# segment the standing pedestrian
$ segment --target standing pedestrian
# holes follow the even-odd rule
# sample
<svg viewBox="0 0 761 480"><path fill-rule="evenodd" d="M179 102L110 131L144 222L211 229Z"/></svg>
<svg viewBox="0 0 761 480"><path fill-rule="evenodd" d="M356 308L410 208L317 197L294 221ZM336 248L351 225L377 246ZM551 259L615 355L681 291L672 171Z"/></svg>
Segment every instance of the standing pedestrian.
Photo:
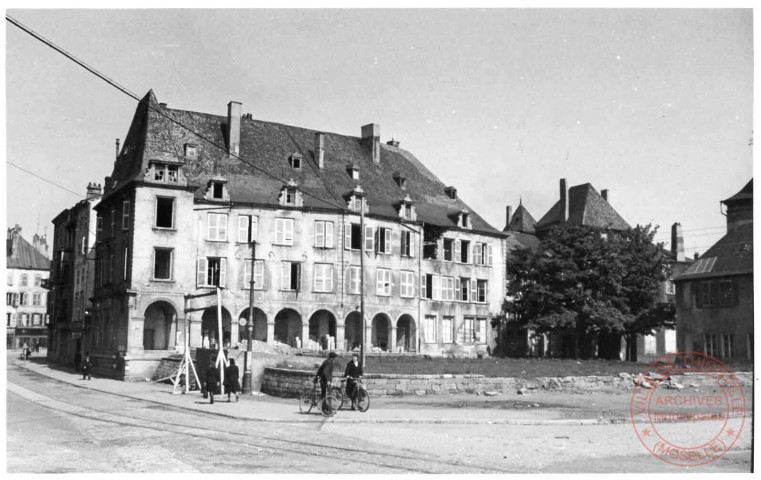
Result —
<svg viewBox="0 0 761 480"><path fill-rule="evenodd" d="M357 402L357 379L363 375L363 371L358 361L358 354L354 353L352 356L352 360L347 365L344 374L346 378L346 394L351 400L351 410L356 410Z"/></svg>
<svg viewBox="0 0 761 480"><path fill-rule="evenodd" d="M84 360L82 364L82 368L83 376L82 380L91 380L91 370L92 366L89 354L85 354Z"/></svg>
<svg viewBox="0 0 761 480"><path fill-rule="evenodd" d="M218 392L220 388L220 380L219 373L213 362L210 362L207 370L206 377L206 390L209 396L210 400L210 404L214 404L214 394Z"/></svg>
<svg viewBox="0 0 761 480"><path fill-rule="evenodd" d="M236 398L236 402L238 402L241 389L239 381L239 368L235 364L235 359L229 359L229 366L225 368L224 375L224 384L226 392L228 396L228 402L230 402L231 394L234 394Z"/></svg>
<svg viewBox="0 0 761 480"><path fill-rule="evenodd" d="M25 343L25 347L24 354L25 360L29 360L28 359L31 354L31 350Z"/></svg>

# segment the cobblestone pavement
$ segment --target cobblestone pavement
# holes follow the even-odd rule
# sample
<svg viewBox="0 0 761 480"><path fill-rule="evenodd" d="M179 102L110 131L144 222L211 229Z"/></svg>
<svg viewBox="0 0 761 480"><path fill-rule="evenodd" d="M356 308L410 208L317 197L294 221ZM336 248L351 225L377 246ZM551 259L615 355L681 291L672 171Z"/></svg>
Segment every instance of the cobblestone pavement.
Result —
<svg viewBox="0 0 761 480"><path fill-rule="evenodd" d="M468 395L421 398L377 398L365 414L346 410L327 420L320 416L299 414L296 400L255 396L243 398L237 403L217 402L211 406L197 393L171 395L171 385L148 383L128 383L104 379L83 380L70 370L53 368L40 361L21 362L8 356L8 472L236 472L321 473L362 472L408 473L599 472L680 472L685 470L662 462L647 452L637 439L628 418L628 394L542 394L483 397ZM714 463L690 471L750 471L750 427L746 427L732 451Z"/></svg>

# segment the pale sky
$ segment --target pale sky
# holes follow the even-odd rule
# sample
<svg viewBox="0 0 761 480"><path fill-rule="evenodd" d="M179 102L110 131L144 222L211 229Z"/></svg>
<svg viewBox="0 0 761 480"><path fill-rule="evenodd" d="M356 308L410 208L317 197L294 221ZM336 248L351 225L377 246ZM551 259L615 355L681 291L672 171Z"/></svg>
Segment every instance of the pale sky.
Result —
<svg viewBox="0 0 761 480"><path fill-rule="evenodd" d="M171 108L225 115L228 101L240 101L253 118L359 137L361 124L380 123L382 142L394 138L409 150L495 228L505 227L505 205L518 206L519 198L538 221L558 198L559 178L566 178L570 186L586 183L610 191L610 203L631 225L653 223L661 226L658 239L669 243L670 225L678 220L684 229L687 254L702 253L724 233L725 221L718 202L738 192L752 177L753 15L747 10L593 10L514 9L406 10L8 10L8 14L142 97L150 88ZM6 22L6 114L7 160L83 196L88 182L102 183L113 167L116 138L124 139L136 107L136 102ZM46 228L52 246L52 218L81 198L6 164L7 225L21 224L26 239Z"/></svg>

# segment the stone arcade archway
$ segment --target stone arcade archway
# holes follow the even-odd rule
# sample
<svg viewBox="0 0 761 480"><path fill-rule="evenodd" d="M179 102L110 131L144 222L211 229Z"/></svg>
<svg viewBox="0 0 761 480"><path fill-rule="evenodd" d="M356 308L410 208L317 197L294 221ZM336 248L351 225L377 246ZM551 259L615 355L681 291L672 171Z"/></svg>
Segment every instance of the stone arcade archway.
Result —
<svg viewBox="0 0 761 480"><path fill-rule="evenodd" d="M392 346L390 332L391 334L391 320L385 313L380 313L375 315L372 321L372 332L370 342L374 348L379 348L384 351L388 351Z"/></svg>
<svg viewBox="0 0 761 480"><path fill-rule="evenodd" d="M336 321L335 317L330 311L324 310L319 310L311 316L309 323L309 339L317 343L320 350L325 350L330 348L328 340L328 337L333 337L334 342L336 337Z"/></svg>
<svg viewBox="0 0 761 480"><path fill-rule="evenodd" d="M215 346L219 340L220 336L218 331L217 306L213 306L204 310L202 318L202 334L203 346L209 348L217 348ZM230 313L222 306L222 336L223 346L228 346L232 340L232 322Z"/></svg>
<svg viewBox="0 0 761 480"><path fill-rule="evenodd" d="M147 307L144 314L143 333L143 350L165 350L174 347L174 343L173 338L176 333L177 323L177 314L173 306L167 302L163 301L156 301Z"/></svg>
<svg viewBox="0 0 761 480"><path fill-rule="evenodd" d="M254 307L253 312L253 339L264 342L267 342L267 318L265 313L261 309ZM246 328L246 324L248 320L249 312L249 308L245 308L239 317L238 328L238 341L241 342L248 339L248 333Z"/></svg>
<svg viewBox="0 0 761 480"><path fill-rule="evenodd" d="M416 351L416 329L415 322L412 316L408 314L404 314L398 319L397 324L395 344L395 351L410 352Z"/></svg>
<svg viewBox="0 0 761 480"><path fill-rule="evenodd" d="M289 345L293 347L297 347L296 337L299 337L299 342L303 342L302 335L302 319L299 313L292 309L287 308L278 312L275 318L275 326L274 330L275 340Z"/></svg>
<svg viewBox="0 0 761 480"><path fill-rule="evenodd" d="M361 317L359 312L354 311L347 315L345 322L344 336L346 349L350 351L360 347L362 340Z"/></svg>

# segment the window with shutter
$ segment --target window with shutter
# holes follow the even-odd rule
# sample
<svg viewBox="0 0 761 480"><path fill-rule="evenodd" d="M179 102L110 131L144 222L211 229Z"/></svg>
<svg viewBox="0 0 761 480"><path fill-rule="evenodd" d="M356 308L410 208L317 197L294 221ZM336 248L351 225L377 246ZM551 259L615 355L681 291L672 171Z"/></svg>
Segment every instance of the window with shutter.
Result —
<svg viewBox="0 0 761 480"><path fill-rule="evenodd" d="M453 258L455 262L461 262L462 258L461 249L461 241L459 240L454 240L454 256Z"/></svg>
<svg viewBox="0 0 761 480"><path fill-rule="evenodd" d="M293 244L294 220L289 218L276 218L276 239L275 243L281 245L285 245L292 246Z"/></svg>
<svg viewBox="0 0 761 480"><path fill-rule="evenodd" d="M249 229L251 222L252 217L245 215L238 215L238 237L237 241L240 243L249 243Z"/></svg>
<svg viewBox="0 0 761 480"><path fill-rule="evenodd" d="M492 266L492 255L493 251L492 246L493 245L489 244L487 246L486 244L487 250L487 252L486 265L491 266Z"/></svg>
<svg viewBox="0 0 761 480"><path fill-rule="evenodd" d="M432 296L433 300L440 300L441 298L441 290L440 277L437 275L433 275L432 278L433 289Z"/></svg>
<svg viewBox="0 0 761 480"><path fill-rule="evenodd" d="M197 262L197 286L199 287L207 285L206 280L208 265L207 258L200 258Z"/></svg>
<svg viewBox="0 0 761 480"><path fill-rule="evenodd" d="M349 266L349 294L360 294L360 277L361 271L359 266Z"/></svg>
<svg viewBox="0 0 761 480"><path fill-rule="evenodd" d="M316 221L315 224L315 247L321 248L325 247L325 221Z"/></svg>
<svg viewBox="0 0 761 480"><path fill-rule="evenodd" d="M477 265L482 265L482 246L479 242L474 245L474 264Z"/></svg>
<svg viewBox="0 0 761 480"><path fill-rule="evenodd" d="M281 270L281 290L291 290L291 262L283 262Z"/></svg>
<svg viewBox="0 0 761 480"><path fill-rule="evenodd" d="M325 248L334 248L333 237L334 230L334 226L333 222L325 222Z"/></svg>

